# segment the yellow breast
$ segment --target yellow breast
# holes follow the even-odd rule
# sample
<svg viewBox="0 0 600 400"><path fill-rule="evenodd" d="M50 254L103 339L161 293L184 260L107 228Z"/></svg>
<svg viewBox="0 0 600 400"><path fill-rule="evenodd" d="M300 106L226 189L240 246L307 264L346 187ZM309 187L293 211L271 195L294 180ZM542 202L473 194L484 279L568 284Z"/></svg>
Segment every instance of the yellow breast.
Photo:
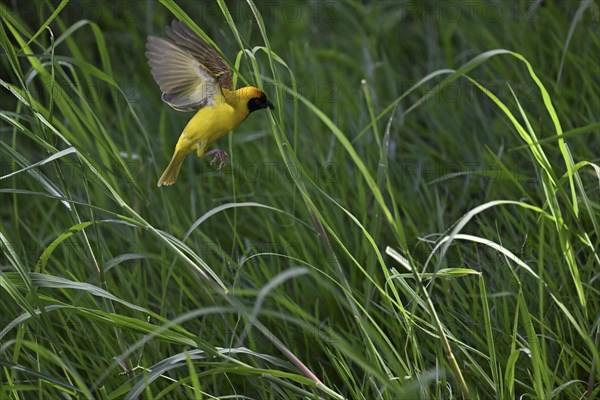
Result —
<svg viewBox="0 0 600 400"><path fill-rule="evenodd" d="M209 145L228 132L240 125L247 116L248 113L233 107L227 103L223 102L214 106L210 106L200 109L188 123L180 137L175 150L180 150L187 154L197 151L200 146L202 154Z"/></svg>

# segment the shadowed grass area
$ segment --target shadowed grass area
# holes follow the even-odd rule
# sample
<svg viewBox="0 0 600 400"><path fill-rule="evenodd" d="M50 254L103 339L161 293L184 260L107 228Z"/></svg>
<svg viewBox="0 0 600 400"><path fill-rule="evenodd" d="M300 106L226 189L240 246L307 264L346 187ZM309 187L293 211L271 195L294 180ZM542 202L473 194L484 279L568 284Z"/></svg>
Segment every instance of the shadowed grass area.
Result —
<svg viewBox="0 0 600 400"><path fill-rule="evenodd" d="M600 178L599 7L595 2L372 2L196 2L189 1L73 2L14 2L0 5L0 205L0 398L92 398L96 399L225 398L445 399L460 398L594 398L600 394L599 199ZM190 114L175 112L163 103L144 56L146 35L162 35L171 19L180 19L213 41L236 72L237 85L261 86L277 108L252 114L244 124L216 144L231 154L228 166L217 172L206 160L188 156L175 186L157 189L156 183Z"/></svg>

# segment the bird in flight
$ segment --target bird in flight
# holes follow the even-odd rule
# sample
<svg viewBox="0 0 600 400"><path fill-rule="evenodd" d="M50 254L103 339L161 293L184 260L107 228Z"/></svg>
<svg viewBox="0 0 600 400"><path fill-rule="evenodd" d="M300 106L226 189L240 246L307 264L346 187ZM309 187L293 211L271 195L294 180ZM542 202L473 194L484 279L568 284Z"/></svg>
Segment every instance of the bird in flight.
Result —
<svg viewBox="0 0 600 400"><path fill-rule="evenodd" d="M158 186L173 184L176 180L185 157L194 152L200 157L214 155L211 165L218 163L219 170L227 164L228 156L225 151L217 148L207 151L208 147L219 138L239 125L254 111L274 107L263 91L255 87L249 86L234 90L232 73L230 68L213 47L201 38L184 23L179 21L173 21L171 25L166 27L164 38L149 36L146 45L146 54L153 78L158 84L162 92L162 100L178 111L198 111L188 123L179 138L170 162L158 182Z"/></svg>

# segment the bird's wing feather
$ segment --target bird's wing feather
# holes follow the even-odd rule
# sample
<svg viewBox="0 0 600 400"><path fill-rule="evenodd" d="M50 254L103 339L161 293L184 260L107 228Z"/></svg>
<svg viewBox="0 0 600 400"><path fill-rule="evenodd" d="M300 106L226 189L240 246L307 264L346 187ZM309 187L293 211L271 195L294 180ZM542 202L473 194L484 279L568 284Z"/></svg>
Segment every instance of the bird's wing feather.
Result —
<svg viewBox="0 0 600 400"><path fill-rule="evenodd" d="M200 37L183 22L174 20L170 26L167 26L165 30L166 38L192 54L215 78L222 88L229 90L233 90L233 78L231 70L227 63L220 56L213 46Z"/></svg>
<svg viewBox="0 0 600 400"><path fill-rule="evenodd" d="M148 39L146 55L154 78L163 93L162 100L178 111L192 111L208 105L213 105L223 100L219 84L209 69L187 50L165 39L150 36Z"/></svg>

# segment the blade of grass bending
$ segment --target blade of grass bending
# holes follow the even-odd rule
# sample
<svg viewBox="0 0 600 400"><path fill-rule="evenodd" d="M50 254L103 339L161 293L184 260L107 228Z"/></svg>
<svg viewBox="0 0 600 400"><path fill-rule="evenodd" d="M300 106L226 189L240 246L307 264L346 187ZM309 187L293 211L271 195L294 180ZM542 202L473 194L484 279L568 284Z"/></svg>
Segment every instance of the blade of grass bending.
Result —
<svg viewBox="0 0 600 400"><path fill-rule="evenodd" d="M426 101L439 93L440 91L453 82L489 59L498 55L511 54L511 51L503 49L494 49L478 55L464 64L458 70L444 69L432 72L418 82L389 105L376 117L377 121L393 110L394 106L424 83L439 75L450 74L443 81L421 98L405 111L402 115L406 115L418 107ZM370 123L361 131L353 141L364 134L368 130L372 128Z"/></svg>
<svg viewBox="0 0 600 400"><path fill-rule="evenodd" d="M42 23L39 29L19 51L19 53L23 51L25 47L27 47L47 28L49 28L49 26L52 22L59 14L62 10L69 2L71 0L63 0L44 23Z"/></svg>
<svg viewBox="0 0 600 400"><path fill-rule="evenodd" d="M48 193L50 195L57 198L65 199L66 197L56 185L56 184L49 179L39 171L28 167L31 165L22 155L16 152L16 150L9 146L4 142L0 140L0 145L2 145L2 149L12 157L13 161L15 161L19 164L24 167L16 172L8 175L15 175L20 172L27 171ZM61 200L61 202L67 210L72 211L72 207L67 200ZM38 166L45 165L47 160L42 160ZM61 158L55 155L49 157L54 159ZM67 152L68 149L62 150ZM61 157L65 155L64 153Z"/></svg>
<svg viewBox="0 0 600 400"><path fill-rule="evenodd" d="M58 153L53 154L45 159L29 165L21 169L0 177L0 180L2 180L18 174L29 170L35 168L42 166L48 163L67 155L72 154L78 152L72 147L66 149L56 152ZM4 145L6 143L0 142Z"/></svg>
<svg viewBox="0 0 600 400"><path fill-rule="evenodd" d="M247 207L251 207L262 208L277 212L282 213L292 218L298 222L303 224L308 227L308 226L305 222L285 211L277 208L259 203L253 202L246 202L242 203L227 203L213 208L207 212L195 221L185 234L182 239L183 241L187 240L192 232L199 226L208 219L214 215L222 211L233 208Z"/></svg>

